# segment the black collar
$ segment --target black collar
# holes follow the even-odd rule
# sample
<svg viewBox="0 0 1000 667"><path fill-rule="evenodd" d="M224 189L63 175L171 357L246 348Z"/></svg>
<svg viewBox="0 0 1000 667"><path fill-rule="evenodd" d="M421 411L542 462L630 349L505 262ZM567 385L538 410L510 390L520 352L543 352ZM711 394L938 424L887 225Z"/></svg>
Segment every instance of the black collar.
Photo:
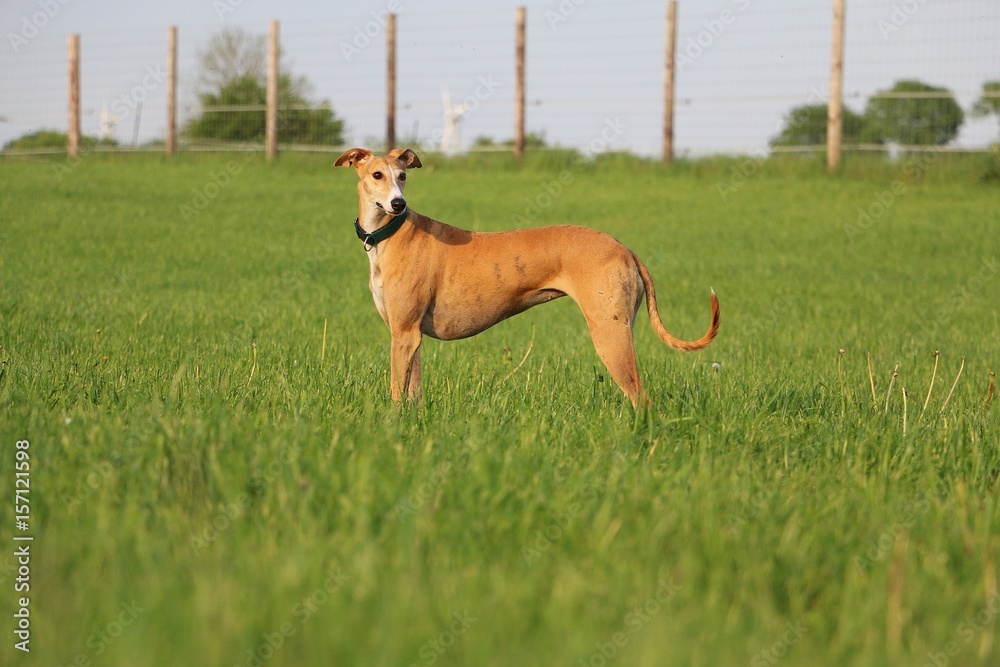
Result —
<svg viewBox="0 0 1000 667"><path fill-rule="evenodd" d="M408 210L404 210L403 212L396 216L386 225L371 232L365 232L359 224L358 218L354 223L356 233L359 239L363 241L367 250L390 237L399 230L406 218Z"/></svg>

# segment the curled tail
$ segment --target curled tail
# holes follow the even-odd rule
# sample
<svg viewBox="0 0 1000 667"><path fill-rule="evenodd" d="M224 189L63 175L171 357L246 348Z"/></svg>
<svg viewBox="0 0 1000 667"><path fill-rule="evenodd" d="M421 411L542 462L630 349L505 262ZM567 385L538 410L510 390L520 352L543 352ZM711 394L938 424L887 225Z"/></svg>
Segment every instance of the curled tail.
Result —
<svg viewBox="0 0 1000 667"><path fill-rule="evenodd" d="M687 341L676 338L664 327L657 308L655 292L652 280L645 266L633 253L646 293L647 308L652 327L662 341L666 344L676 349L686 351L695 351L704 348L714 339L718 332L720 324L720 309L718 300L713 288L711 294L711 302L712 320L708 331L699 339L695 341Z"/></svg>

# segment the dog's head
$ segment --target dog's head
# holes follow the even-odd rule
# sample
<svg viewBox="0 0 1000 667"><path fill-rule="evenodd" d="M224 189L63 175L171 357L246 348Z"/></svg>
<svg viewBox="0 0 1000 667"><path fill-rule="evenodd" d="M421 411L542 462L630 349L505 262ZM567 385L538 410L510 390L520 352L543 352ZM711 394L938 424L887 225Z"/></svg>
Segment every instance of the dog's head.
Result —
<svg viewBox="0 0 1000 667"><path fill-rule="evenodd" d="M411 168L420 168L422 164L414 151L410 149L394 149L384 156L376 156L366 149L352 148L341 155L335 162L335 166L355 167L359 177L359 198L362 204L372 204L389 214L398 215L406 209L406 202L403 196L403 191L406 181L406 169Z"/></svg>

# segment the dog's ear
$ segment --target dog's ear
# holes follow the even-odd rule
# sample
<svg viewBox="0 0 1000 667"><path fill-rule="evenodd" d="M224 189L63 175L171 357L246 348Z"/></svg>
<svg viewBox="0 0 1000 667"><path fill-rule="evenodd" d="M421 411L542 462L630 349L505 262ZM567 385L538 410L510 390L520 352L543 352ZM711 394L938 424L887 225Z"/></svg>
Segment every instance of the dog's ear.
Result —
<svg viewBox="0 0 1000 667"><path fill-rule="evenodd" d="M417 154L412 150L407 148L405 149L395 149L389 152L388 157L394 158L403 163L406 168L419 168L423 166Z"/></svg>
<svg viewBox="0 0 1000 667"><path fill-rule="evenodd" d="M335 162L335 166L357 167L363 163L373 155L370 151L362 148L352 148L342 154Z"/></svg>

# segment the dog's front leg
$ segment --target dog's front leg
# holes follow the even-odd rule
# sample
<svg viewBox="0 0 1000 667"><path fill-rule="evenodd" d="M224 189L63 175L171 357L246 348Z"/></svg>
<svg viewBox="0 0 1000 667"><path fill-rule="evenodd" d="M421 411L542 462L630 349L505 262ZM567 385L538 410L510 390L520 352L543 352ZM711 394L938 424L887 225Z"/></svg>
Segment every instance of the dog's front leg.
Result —
<svg viewBox="0 0 1000 667"><path fill-rule="evenodd" d="M418 344L417 348L413 355L410 367L409 381L407 384L407 396L410 401L420 402L422 398L421 385L421 358L420 345Z"/></svg>
<svg viewBox="0 0 1000 667"><path fill-rule="evenodd" d="M394 402L401 402L404 391L409 399L420 399L420 369L419 350L421 342L421 334L419 329L392 332L391 353L391 397Z"/></svg>

